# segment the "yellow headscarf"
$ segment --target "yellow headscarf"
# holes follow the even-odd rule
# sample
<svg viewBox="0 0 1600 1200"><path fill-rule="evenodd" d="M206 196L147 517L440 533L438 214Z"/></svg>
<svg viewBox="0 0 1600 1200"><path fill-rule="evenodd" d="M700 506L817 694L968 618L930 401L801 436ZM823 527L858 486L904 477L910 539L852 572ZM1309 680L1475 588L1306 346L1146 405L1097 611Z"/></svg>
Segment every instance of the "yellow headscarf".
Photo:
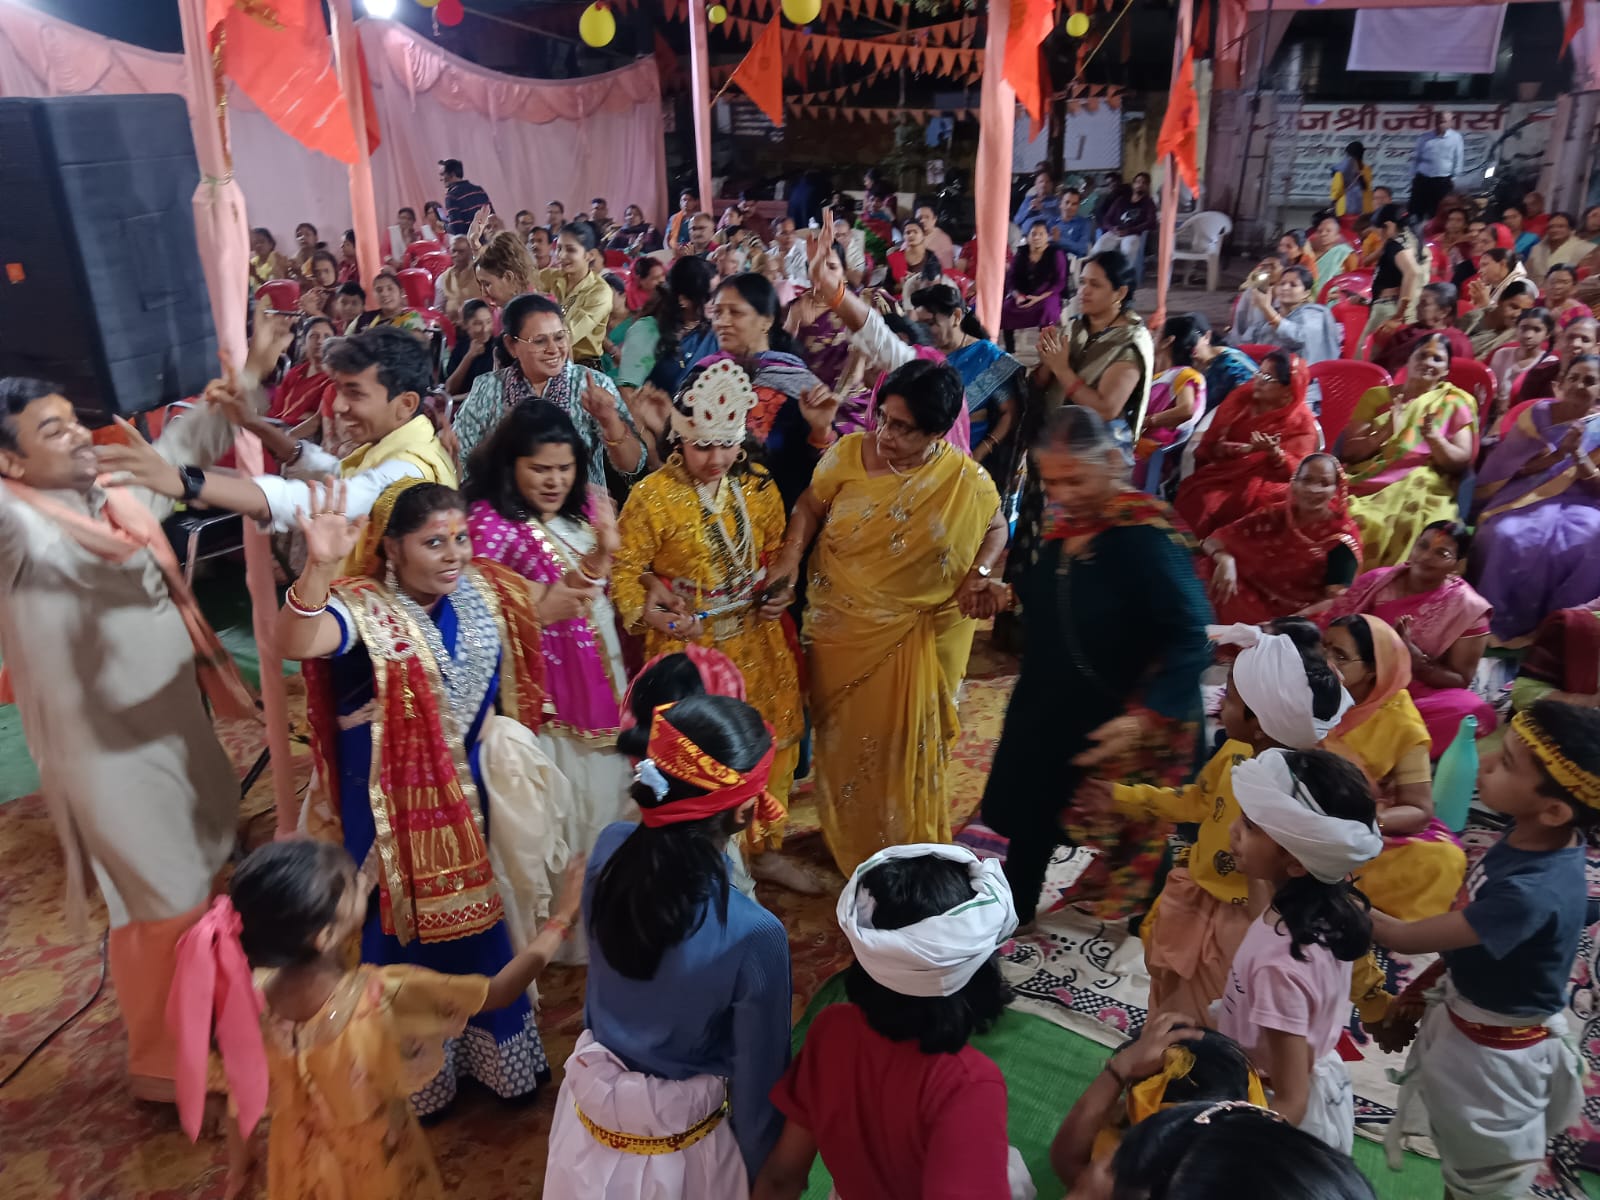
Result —
<svg viewBox="0 0 1600 1200"><path fill-rule="evenodd" d="M1165 1098L1168 1087L1173 1081L1187 1078L1197 1062L1193 1050L1181 1044L1168 1047L1164 1053L1162 1070L1147 1078L1130 1085L1126 1092L1125 1122L1103 1128L1096 1137L1091 1154L1092 1161L1100 1161L1114 1152L1126 1130L1169 1106ZM1264 1109L1268 1107L1263 1085L1253 1068L1247 1068L1247 1101Z"/></svg>

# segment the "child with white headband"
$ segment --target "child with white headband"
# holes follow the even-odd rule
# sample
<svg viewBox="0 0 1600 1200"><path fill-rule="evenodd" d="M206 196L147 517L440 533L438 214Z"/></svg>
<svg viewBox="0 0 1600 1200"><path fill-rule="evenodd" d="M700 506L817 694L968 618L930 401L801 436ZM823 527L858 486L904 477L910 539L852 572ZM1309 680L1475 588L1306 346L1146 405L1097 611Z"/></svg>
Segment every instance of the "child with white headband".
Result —
<svg viewBox="0 0 1600 1200"><path fill-rule="evenodd" d="M1270 751L1233 769L1233 786L1241 812L1232 829L1233 859L1250 881L1252 922L1235 955L1224 994L1211 1013L1217 1028L1243 1045L1271 1089L1273 1106L1285 1119L1347 1154L1353 1145L1354 1117L1350 1076L1335 1047L1348 1020L1353 961L1365 957L1371 946L1370 906L1348 877L1383 850L1371 788L1360 768L1329 751Z"/></svg>
<svg viewBox="0 0 1600 1200"><path fill-rule="evenodd" d="M1090 781L1079 787L1077 803L1092 810L1199 824L1199 833L1185 860L1170 872L1156 903L1140 927L1150 985L1150 1015L1174 1011L1199 1024L1222 991L1233 956L1249 925L1246 880L1229 851L1230 830L1239 812L1232 790L1233 766L1272 748L1309 749L1319 745L1353 703L1323 654L1321 633L1311 621L1291 617L1271 624L1267 630L1245 625L1213 626L1207 631L1218 645L1241 648L1230 673L1220 715L1227 739L1192 783L1180 789Z"/></svg>
<svg viewBox="0 0 1600 1200"><path fill-rule="evenodd" d="M857 957L845 976L848 1002L829 1006L814 1019L799 1054L772 1092L772 1101L788 1120L757 1181L751 1200L794 1200L802 1194L819 1151L841 1200L920 1200L933 1196L980 1200L1008 1200L1036 1195L1026 1168L1006 1137L1006 1085L997 1065L967 1042L998 1020L1011 995L994 957L1018 925L1013 899L998 860L981 860L963 847L922 843L883 849L858 867L838 900L837 918Z"/></svg>

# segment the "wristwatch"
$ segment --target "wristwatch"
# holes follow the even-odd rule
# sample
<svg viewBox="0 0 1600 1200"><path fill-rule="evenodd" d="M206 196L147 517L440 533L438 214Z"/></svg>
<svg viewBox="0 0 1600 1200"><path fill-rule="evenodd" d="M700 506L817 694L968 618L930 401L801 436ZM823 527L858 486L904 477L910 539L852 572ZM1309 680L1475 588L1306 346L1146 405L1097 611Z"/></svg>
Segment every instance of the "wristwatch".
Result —
<svg viewBox="0 0 1600 1200"><path fill-rule="evenodd" d="M198 499L205 483L205 474L201 469L190 466L182 466L178 468L183 490L181 498L184 502L190 502Z"/></svg>

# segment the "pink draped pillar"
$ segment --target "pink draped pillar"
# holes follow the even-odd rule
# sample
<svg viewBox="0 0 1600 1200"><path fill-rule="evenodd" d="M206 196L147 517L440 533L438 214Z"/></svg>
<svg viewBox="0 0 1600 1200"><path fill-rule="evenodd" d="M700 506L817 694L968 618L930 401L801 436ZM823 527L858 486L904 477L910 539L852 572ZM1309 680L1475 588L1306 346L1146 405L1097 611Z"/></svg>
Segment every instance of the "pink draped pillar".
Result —
<svg viewBox="0 0 1600 1200"><path fill-rule="evenodd" d="M362 283L370 296L374 279L382 263L370 151L366 130L366 95L361 83L360 45L354 24L350 0L330 0L329 8L332 21L332 39L341 88L346 99L355 133L356 159L348 168L352 219ZM396 255L402 253L404 248L395 248Z"/></svg>
<svg viewBox="0 0 1600 1200"><path fill-rule="evenodd" d="M1010 0L989 0L987 37L981 95L979 143L975 176L975 223L979 252L976 279L976 309L979 320L991 331L999 328L1004 292L1010 211L1009 206L1013 168L1012 157L1016 102L1015 90L1005 81L1003 68L1009 20Z"/></svg>
<svg viewBox="0 0 1600 1200"><path fill-rule="evenodd" d="M249 233L243 194L233 176L223 112L219 110L218 88L221 82L215 69L206 17L207 0L179 0L184 44L185 92L201 178L193 202L198 248L207 283L220 354L233 367L242 367L246 357ZM246 577L260 662L262 704L280 834L293 828L297 813L289 739L286 691L274 636L274 623L278 606L267 536L245 521ZM254 434L240 432L235 443L240 468L254 475L263 471L263 451Z"/></svg>
<svg viewBox="0 0 1600 1200"><path fill-rule="evenodd" d="M1165 320L1175 241L1176 218L1182 181L1179 175L1175 156L1170 153L1163 157L1163 185L1160 209L1156 288L1156 309L1152 319L1152 336L1159 340L1161 327ZM1169 105L1173 104L1181 63L1192 38L1193 14L1192 0L1177 0L1177 27L1171 85L1169 89Z"/></svg>
<svg viewBox="0 0 1600 1200"><path fill-rule="evenodd" d="M688 7L690 32L691 80L698 192L701 206L708 212L713 211L714 190L712 180L710 94L708 27L705 5L697 0L689 0ZM674 197L669 197L669 208Z"/></svg>

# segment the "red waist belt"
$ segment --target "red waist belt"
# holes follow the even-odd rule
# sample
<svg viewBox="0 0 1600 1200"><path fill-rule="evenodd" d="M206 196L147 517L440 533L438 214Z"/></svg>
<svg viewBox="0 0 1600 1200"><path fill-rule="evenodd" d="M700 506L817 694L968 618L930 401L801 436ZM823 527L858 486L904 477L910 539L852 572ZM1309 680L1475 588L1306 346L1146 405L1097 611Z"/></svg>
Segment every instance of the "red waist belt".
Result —
<svg viewBox="0 0 1600 1200"><path fill-rule="evenodd" d="M1551 1036L1550 1030L1544 1025L1502 1026L1473 1022L1448 1009L1450 1018L1458 1030L1476 1045L1499 1050L1512 1050L1525 1048L1539 1043Z"/></svg>

